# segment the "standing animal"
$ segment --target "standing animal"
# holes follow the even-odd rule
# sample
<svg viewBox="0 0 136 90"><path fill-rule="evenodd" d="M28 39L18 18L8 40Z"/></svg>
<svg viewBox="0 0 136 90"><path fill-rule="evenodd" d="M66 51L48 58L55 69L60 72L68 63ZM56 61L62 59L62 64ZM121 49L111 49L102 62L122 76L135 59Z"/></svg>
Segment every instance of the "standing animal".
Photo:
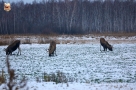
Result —
<svg viewBox="0 0 136 90"><path fill-rule="evenodd" d="M17 56L20 52L20 56L21 55L20 42L22 41L18 40L16 40L13 42L5 49L6 55L10 55L8 54L12 55L12 52L16 50L18 47L18 51Z"/></svg>
<svg viewBox="0 0 136 90"><path fill-rule="evenodd" d="M113 48L104 38L100 38L100 52L101 50L101 44L103 47L105 52L106 50L107 52L107 47L110 51L114 50L111 48Z"/></svg>
<svg viewBox="0 0 136 90"><path fill-rule="evenodd" d="M50 44L48 51L49 49L49 56L54 56L54 53L56 56L56 42L55 41L51 41Z"/></svg>

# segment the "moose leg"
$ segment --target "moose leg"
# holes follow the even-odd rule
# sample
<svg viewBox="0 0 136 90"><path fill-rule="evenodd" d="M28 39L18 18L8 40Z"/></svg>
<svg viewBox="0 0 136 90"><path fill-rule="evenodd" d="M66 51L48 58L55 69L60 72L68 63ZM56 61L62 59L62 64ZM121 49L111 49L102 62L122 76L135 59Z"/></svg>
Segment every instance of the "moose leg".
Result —
<svg viewBox="0 0 136 90"><path fill-rule="evenodd" d="M18 47L18 51L17 55L20 53L21 56L21 49L22 48Z"/></svg>
<svg viewBox="0 0 136 90"><path fill-rule="evenodd" d="M107 48L104 49L107 51Z"/></svg>
<svg viewBox="0 0 136 90"><path fill-rule="evenodd" d="M57 57L56 52L56 50L54 50L53 55L54 57L56 55Z"/></svg>
<svg viewBox="0 0 136 90"><path fill-rule="evenodd" d="M21 56L21 48L19 46L19 50Z"/></svg>
<svg viewBox="0 0 136 90"><path fill-rule="evenodd" d="M12 50L9 50L8 55L12 55Z"/></svg>
<svg viewBox="0 0 136 90"><path fill-rule="evenodd" d="M107 51L107 49L108 48L104 47L104 51Z"/></svg>
<svg viewBox="0 0 136 90"><path fill-rule="evenodd" d="M101 43L100 45L100 52L101 50Z"/></svg>
<svg viewBox="0 0 136 90"><path fill-rule="evenodd" d="M54 56L54 50L51 55Z"/></svg>
<svg viewBox="0 0 136 90"><path fill-rule="evenodd" d="M54 51L56 56L57 56L56 51L57 50Z"/></svg>
<svg viewBox="0 0 136 90"><path fill-rule="evenodd" d="M12 51L11 53L8 54L12 55Z"/></svg>
<svg viewBox="0 0 136 90"><path fill-rule="evenodd" d="M105 47L103 45L103 51L105 51Z"/></svg>

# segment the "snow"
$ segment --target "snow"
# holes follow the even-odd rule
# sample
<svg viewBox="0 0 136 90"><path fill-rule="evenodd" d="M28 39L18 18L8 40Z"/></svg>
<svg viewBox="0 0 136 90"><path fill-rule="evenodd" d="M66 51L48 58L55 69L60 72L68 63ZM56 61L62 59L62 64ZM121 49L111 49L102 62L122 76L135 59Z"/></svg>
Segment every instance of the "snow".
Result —
<svg viewBox="0 0 136 90"><path fill-rule="evenodd" d="M45 83L47 82L42 83L38 83L37 87L32 85L36 84L34 83L36 82L31 82L29 86L31 89L32 90L135 90L135 87L136 89L135 83L131 83L127 84L126 82L126 84L122 83L117 84L119 83L114 84L116 83L108 84L104 84L106 83L102 84L94 84L80 83L75 83L61 84L54 84L53 82Z"/></svg>
<svg viewBox="0 0 136 90"><path fill-rule="evenodd" d="M121 40L136 41L136 37L135 36L126 38L125 40L125 37L118 38L114 37L105 37L109 42L109 43L113 44L114 42L114 46L113 51L109 51L105 52L104 51L100 51L100 46L99 41L95 41L95 40L99 40L100 37L87 36L81 37L68 37L62 36L64 37L58 37L57 40L72 40L90 40L91 42L81 44L77 42L74 44L69 43L67 44L57 44L57 56L51 57L49 57L47 52L46 51L47 48L48 50L49 44L21 44L21 46L22 54L19 56L13 55L9 57L11 68L13 68L18 76L19 80L20 80L23 75L27 77L28 79L27 86L25 86L31 90L84 90L136 90L135 81L136 83L136 43L129 42L129 43L124 42L120 43L117 43L113 41L116 40ZM59 71L63 72L66 76L68 80L68 82L64 83L60 83L56 84L55 82L45 82L43 79L43 73L45 72L49 74L52 73L57 73L55 72ZM5 75L7 75L7 70L5 60L6 60L6 56L2 48L6 48L8 46L0 46L0 57L1 62L0 65L0 69L2 69L2 67L5 72ZM0 86L0 90L4 90L5 85L4 84ZM36 81L37 76L39 80L39 82L36 82ZM17 53L17 51L16 51L12 53ZM21 90L26 90L26 88L25 88Z"/></svg>
<svg viewBox="0 0 136 90"><path fill-rule="evenodd" d="M56 84L53 82L44 82L40 83L34 82L28 82L28 86L27 84L28 90L135 90L136 88L135 83L106 83L100 84L92 83L94 84L82 83L70 83L66 84L64 83ZM0 90L6 90L2 88L5 86L4 85L4 84L0 86ZM18 89L21 90L27 90L27 88L22 88L24 89Z"/></svg>

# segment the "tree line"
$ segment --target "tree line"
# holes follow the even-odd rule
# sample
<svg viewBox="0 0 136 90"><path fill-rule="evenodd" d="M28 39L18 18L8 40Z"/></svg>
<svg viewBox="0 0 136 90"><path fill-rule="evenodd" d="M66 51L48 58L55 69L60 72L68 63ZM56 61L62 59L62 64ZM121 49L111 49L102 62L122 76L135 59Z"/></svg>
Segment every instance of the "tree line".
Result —
<svg viewBox="0 0 136 90"><path fill-rule="evenodd" d="M104 0L106 1L98 0L93 0L95 1L87 0L43 0L39 2L35 0L31 3L24 3L23 1L15 2L17 3L13 2L11 4L11 11L7 12L3 9L4 5L4 1L0 1L0 34L78 34L97 33L130 33L136 32L136 1L132 0Z"/></svg>

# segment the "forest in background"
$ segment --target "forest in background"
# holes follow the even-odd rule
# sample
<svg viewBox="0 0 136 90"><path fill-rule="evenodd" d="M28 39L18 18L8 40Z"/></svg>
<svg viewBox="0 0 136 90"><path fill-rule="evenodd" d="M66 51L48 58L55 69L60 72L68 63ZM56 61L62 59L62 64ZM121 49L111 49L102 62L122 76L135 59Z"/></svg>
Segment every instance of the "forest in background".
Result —
<svg viewBox="0 0 136 90"><path fill-rule="evenodd" d="M35 0L31 3L25 3L22 1L16 2L12 2L11 5L11 11L8 12L4 11L4 1L0 1L0 34L79 34L98 33L135 33L136 31L136 1L134 0L104 0L106 1L98 0L93 1L89 0L43 0L39 2Z"/></svg>

